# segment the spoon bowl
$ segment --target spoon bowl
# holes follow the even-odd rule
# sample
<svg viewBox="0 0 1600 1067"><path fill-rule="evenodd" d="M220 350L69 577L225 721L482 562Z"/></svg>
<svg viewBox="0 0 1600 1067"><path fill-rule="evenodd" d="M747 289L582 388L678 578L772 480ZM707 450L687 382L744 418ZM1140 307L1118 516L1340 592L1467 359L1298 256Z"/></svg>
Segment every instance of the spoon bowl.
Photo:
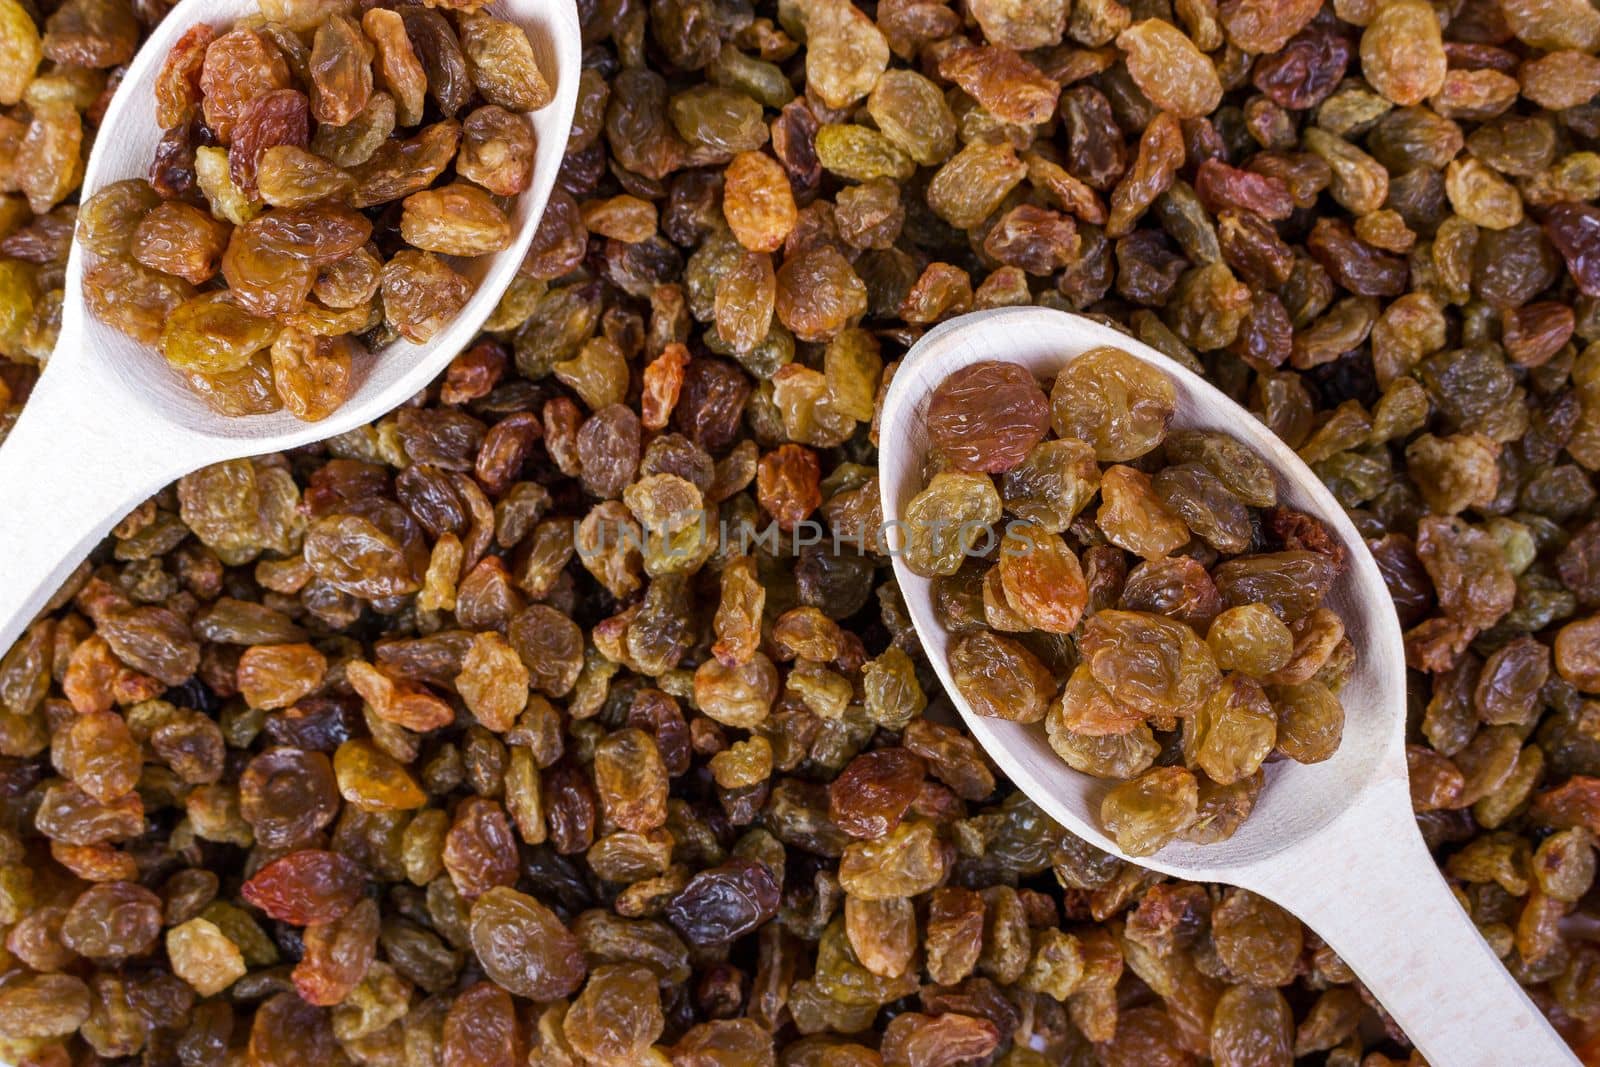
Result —
<svg viewBox="0 0 1600 1067"><path fill-rule="evenodd" d="M1253 814L1230 840L1207 845L1176 842L1137 862L1164 873L1208 880L1227 880L1228 871L1271 857L1322 828L1354 798L1381 779L1405 778L1403 684L1404 660L1400 631L1382 575L1344 511L1323 484L1277 436L1205 380L1159 352L1091 319L1030 307L982 312L943 324L922 338L897 370L884 406L879 440L895 443L893 458L881 457L880 478L885 522L901 519L907 504L923 486L922 469L929 448L925 416L932 391L952 373L975 362L1000 359L1026 366L1038 379L1052 379L1072 357L1099 346L1116 347L1160 368L1175 385L1178 405L1172 428L1221 431L1247 444L1263 457L1276 475L1280 505L1309 513L1326 523L1348 553L1348 565L1326 603L1341 616L1358 651L1354 674L1339 695L1348 712L1343 742L1331 760L1313 766L1284 761L1270 764ZM1100 800L1115 784L1071 770L1049 745L1043 727L975 715L957 693L947 664L948 637L933 615L930 580L913 573L896 552L895 575L929 657L972 732L1019 787L1030 793L1052 817L1104 850L1117 852L1115 840L1099 829Z"/></svg>
<svg viewBox="0 0 1600 1067"><path fill-rule="evenodd" d="M1083 317L1041 308L1006 308L970 314L938 326L916 342L896 371L884 401L879 433L882 510L897 581L928 658L971 733L1017 787L1062 826L1106 851L1173 877L1233 884L1266 896L1305 920L1346 960L1435 1065L1575 1063L1566 1046L1496 959L1447 888L1415 827L1407 784L1405 662L1400 630L1386 584L1363 540L1335 498L1298 456L1262 423L1195 373L1125 334ZM1128 857L1100 827L1100 801L1113 784L1073 770L1051 749L1043 726L976 715L954 686L947 659L948 635L934 614L930 581L912 572L897 549L906 507L922 486L928 447L926 419L931 394L950 374L978 361L1017 362L1045 381L1082 353L1099 346L1113 346L1161 369L1173 383L1178 400L1172 428L1222 431L1254 449L1275 473L1280 504L1319 518L1346 550L1348 562L1326 604L1339 614L1356 649L1355 671L1339 695L1347 714L1342 745L1323 764L1271 763L1253 813L1230 839L1212 844L1171 843L1149 857Z"/></svg>
<svg viewBox="0 0 1600 1067"><path fill-rule="evenodd" d="M193 393L156 352L92 316L82 300L85 251L75 241L67 265L61 342L49 366L88 359L101 364L123 395L162 419L182 425L189 433L204 437L261 442L261 451L279 450L337 435L394 408L425 386L473 338L492 311L525 256L561 163L575 101L579 60L576 12L571 0L551 4L504 0L486 9L523 27L556 96L551 104L527 116L538 145L531 187L515 199L511 213L514 240L506 249L489 255L449 261L476 286L466 306L426 345L400 339L370 354L356 370L356 388L348 400L327 419L305 423L284 410L239 418L219 414ZM260 10L255 0L183 0L155 30L134 60L103 119L103 133L86 165L82 201L115 181L145 176L162 133L154 118L153 81L171 47L186 30L200 20L222 27Z"/></svg>
<svg viewBox="0 0 1600 1067"><path fill-rule="evenodd" d="M83 557L129 509L175 478L213 462L293 448L346 432L394 409L423 389L476 335L513 279L530 245L561 165L575 107L581 54L580 30L574 0L501 0L486 9L524 28L555 99L527 117L537 141L532 183L512 204L513 241L501 252L451 263L476 286L467 304L425 345L399 339L357 361L353 394L327 419L305 423L285 411L242 417L221 416L191 392L155 349L139 343L88 313L84 297L85 250L74 242L66 266L60 340L0 453L0 622L0 652L10 644ZM117 180L145 176L162 132L155 120L153 83L167 54L183 33L200 21L221 28L260 10L254 0L182 0L153 31L130 65L104 117L84 173L81 201Z"/></svg>

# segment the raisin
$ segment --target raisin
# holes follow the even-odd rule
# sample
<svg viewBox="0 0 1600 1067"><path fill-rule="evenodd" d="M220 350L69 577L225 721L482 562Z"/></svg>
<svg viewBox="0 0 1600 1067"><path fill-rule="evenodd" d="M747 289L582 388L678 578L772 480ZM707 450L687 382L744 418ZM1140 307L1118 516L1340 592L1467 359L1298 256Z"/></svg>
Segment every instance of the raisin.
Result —
<svg viewBox="0 0 1600 1067"><path fill-rule="evenodd" d="M201 285L217 274L229 237L228 226L192 205L178 201L164 201L150 210L134 230L130 244L134 258L143 265L181 278L193 285Z"/></svg>
<svg viewBox="0 0 1600 1067"><path fill-rule="evenodd" d="M515 994L539 1001L573 994L584 979L586 968L577 943L555 914L537 900L508 887L494 887L472 903L470 926L473 950L491 978Z"/></svg>
<svg viewBox="0 0 1600 1067"><path fill-rule="evenodd" d="M209 43L206 47L198 81L206 126L225 144L230 142L235 125L258 97L276 90L290 88L290 73L279 49L260 34L248 29L239 28L229 31Z"/></svg>
<svg viewBox="0 0 1600 1067"><path fill-rule="evenodd" d="M257 190L257 172L263 152L272 147L282 145L305 147L309 139L309 110L306 95L294 89L282 89L263 94L248 104L235 123L233 141L227 149L232 183L248 197Z"/></svg>
<svg viewBox="0 0 1600 1067"><path fill-rule="evenodd" d="M780 888L771 871L763 864L750 860L734 860L721 866L700 871L667 905L666 917L686 940L697 946L715 945L732 941L752 930L777 913Z"/></svg>
<svg viewBox="0 0 1600 1067"><path fill-rule="evenodd" d="M495 104L473 110L463 121L459 155L456 160L456 173L498 196L516 196L531 185L535 145L530 127L524 119ZM375 8L368 12L369 16L385 9ZM547 205L546 216L550 215L551 207ZM541 219L541 231L546 223Z"/></svg>

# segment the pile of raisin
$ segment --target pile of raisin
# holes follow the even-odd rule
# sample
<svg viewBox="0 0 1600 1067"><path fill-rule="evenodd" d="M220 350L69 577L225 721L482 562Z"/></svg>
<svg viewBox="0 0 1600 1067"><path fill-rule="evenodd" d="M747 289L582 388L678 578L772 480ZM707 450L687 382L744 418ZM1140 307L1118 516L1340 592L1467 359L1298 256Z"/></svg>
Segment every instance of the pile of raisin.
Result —
<svg viewBox="0 0 1600 1067"><path fill-rule="evenodd" d="M111 183L83 204L76 235L92 258L83 278L91 312L135 340L156 348L195 393L225 416L282 411L311 422L331 415L355 389L367 352L398 339L426 343L467 303L474 286L444 258L495 254L512 241L508 202L530 185L535 145L525 113L548 105L553 97L522 28L483 11L371 6L360 12L338 3L278 4L224 32L199 22L180 38L157 72L154 107L163 135L146 178Z"/></svg>
<svg viewBox="0 0 1600 1067"><path fill-rule="evenodd" d="M1336 694L1356 663L1341 617L1322 604L1344 565L1345 549L1316 517L1278 506L1275 475L1255 452L1223 432L1169 429L1176 412L1176 390L1164 371L1118 349L1101 346L1072 359L1046 390L1016 363L977 362L947 377L928 398L926 483L905 508L902 552L911 571L930 580L935 614L950 636L949 666L955 686L975 714L1044 726L1051 746L1074 770L1121 783L1104 795L1100 818L1126 854L1147 856L1174 839L1208 843L1230 838L1248 815L1264 782L1263 763L1279 757L1312 764L1332 757L1343 735L1344 713Z"/></svg>
<svg viewBox="0 0 1600 1067"><path fill-rule="evenodd" d="M310 447L201 469L138 506L0 662L0 1057L34 1067L106 1062L168 1067L593 1067L907 1067L1421 1065L1407 1038L1313 930L1251 892L1166 878L1086 846L1015 791L965 732L915 636L882 541L874 415L903 352L932 325L969 309L1032 303L1094 315L1201 373L1297 451L1346 509L1387 579L1407 640L1411 790L1417 821L1457 899L1515 978L1583 1056L1600 1053L1600 897L1594 892L1600 761L1600 8L1571 0L583 0L577 120L532 250L486 327L435 383L381 420ZM169 0L0 0L0 435L14 422L54 344L82 164L119 73ZM394 8L431 85L465 86L435 27L467 23L456 1ZM373 17L351 0L266 0L266 27ZM1252 531L1252 550L1324 553L1320 529L1294 520ZM1148 455L1204 466L1214 439L1179 458L1173 433Z"/></svg>

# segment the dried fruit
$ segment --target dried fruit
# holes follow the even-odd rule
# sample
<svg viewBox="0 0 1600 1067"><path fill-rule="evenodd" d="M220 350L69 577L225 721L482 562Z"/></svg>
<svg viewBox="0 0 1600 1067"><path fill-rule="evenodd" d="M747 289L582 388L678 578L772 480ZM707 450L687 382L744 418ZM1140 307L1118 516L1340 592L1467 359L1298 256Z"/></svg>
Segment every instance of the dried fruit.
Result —
<svg viewBox="0 0 1600 1067"><path fill-rule="evenodd" d="M587 970L577 941L548 908L535 899L505 886L491 888L472 902L470 916L471 946L491 979L514 994L534 1000L548 1000L571 995L582 984Z"/></svg>
<svg viewBox="0 0 1600 1067"><path fill-rule="evenodd" d="M609 1063L633 1062L646 1053L665 1026L656 976L643 964L606 964L594 970L566 1013L561 1025L566 1041L577 1054L592 1062Z"/></svg>
<svg viewBox="0 0 1600 1067"><path fill-rule="evenodd" d="M1052 425L1061 438L1083 440L1095 449L1096 458L1104 462L1121 462L1141 456L1162 442L1175 412L1175 394L1171 384L1160 371L1114 348L1095 348L1071 361L1056 379L1051 391Z"/></svg>
<svg viewBox="0 0 1600 1067"><path fill-rule="evenodd" d="M273 91L290 88L290 72L276 46L260 34L249 29L237 28L221 35L207 45L198 80L201 97L200 101L206 124L224 144L230 140L234 126L257 97ZM181 41L176 48L181 52L185 46Z"/></svg>
<svg viewBox="0 0 1600 1067"><path fill-rule="evenodd" d="M1155 106L1180 118L1198 118L1214 110L1222 99L1222 85L1212 62L1183 31L1171 23L1157 19L1144 19L1132 24L1118 34L1116 44L1125 54L1129 75Z"/></svg>
<svg viewBox="0 0 1600 1067"><path fill-rule="evenodd" d="M1025 369L1013 363L991 361L975 363L946 378L930 396L927 416L930 445L956 469L1000 473L1018 464L1043 437L1049 426L1049 410L1044 393Z"/></svg>
<svg viewBox="0 0 1600 1067"><path fill-rule="evenodd" d="M415 343L424 343L432 338L467 301L471 294L471 285L468 280L430 252L402 251L385 263L381 274L380 289L386 321L402 336Z"/></svg>
<svg viewBox="0 0 1600 1067"><path fill-rule="evenodd" d="M1397 105L1406 106L1418 104L1444 87L1448 62L1438 20L1430 7L1420 0L1402 0L1381 5L1361 35L1360 54L1363 74L1378 92Z"/></svg>
<svg viewBox="0 0 1600 1067"><path fill-rule="evenodd" d="M244 899L276 919L302 926L331 922L339 918L355 904L365 884L365 877L356 863L343 854L319 849L302 849L290 853L266 865L244 884L241 892Z"/></svg>
<svg viewBox="0 0 1600 1067"><path fill-rule="evenodd" d="M1040 721L1044 716L1055 684L1048 667L1023 645L1008 638L985 631L962 635L951 645L949 654L951 676L957 688L976 714L1027 723Z"/></svg>
<svg viewBox="0 0 1600 1067"><path fill-rule="evenodd" d="M13 1039L65 1037L76 1031L88 1019L91 1009L90 991L81 979L63 974L45 974L24 977L0 992L0 1032Z"/></svg>
<svg viewBox="0 0 1600 1067"><path fill-rule="evenodd" d="M1130 855L1139 856L1152 854L1189 827L1196 817L1198 806L1198 794L1195 776L1187 770L1177 767L1164 767L1151 770L1132 780L1116 787L1106 794L1101 805L1101 821L1115 837L1119 848Z"/></svg>
<svg viewBox="0 0 1600 1067"><path fill-rule="evenodd" d="M714 945L734 940L754 929L778 912L779 887L770 869L761 863L749 860L735 860L721 866L700 871L667 905L666 917L686 940L697 946Z"/></svg>
<svg viewBox="0 0 1600 1067"><path fill-rule="evenodd" d="M187 982L202 996L212 996L225 990L248 972L245 962L239 949L216 924L204 918L196 917L168 930L166 934L166 950L175 974Z"/></svg>
<svg viewBox="0 0 1600 1067"><path fill-rule="evenodd" d="M1014 690L1070 773L1093 775L1128 846L1217 842L1238 831L1284 760L1321 761L1337 751L1358 644L1334 611L1354 545L1291 503L1262 459L1227 434L1185 429L1171 399L1109 372L1045 410L972 396L956 415L1019 411L1026 433L930 452L915 527L881 534L875 409L908 344L964 309L1039 304L1093 313L1203 374L1310 462L1368 542L1405 628L1413 722L1407 756L1418 823L1486 939L1578 1046L1600 1015L1591 944L1600 589L1597 155L1600 21L1582 0L1224 0L733 5L668 0L585 9L578 110L533 248L480 335L398 411L314 447L206 468L137 505L0 664L0 786L22 821L0 836L0 918L19 969L0 994L5 1059L202 1064L620 1062L871 1064L1375 1061L1406 1047L1330 951L1260 897L1148 875L1080 844L1013 789L944 706L887 559L893 548L931 574L934 611L979 702ZM173 355L181 382L220 412L326 414L369 369L403 371L390 341L434 332L470 288L426 256L496 242L532 181L536 144L517 100L550 92L528 73L526 41L461 0L437 7L266 0L258 17L189 30L159 63L149 178L77 190L119 76L161 5L85 0L32 6L0 0L0 427L16 421L58 332L70 235L83 237L84 298L99 319ZM340 916L303 927L249 903L262 877L297 901L352 900ZM1172 652L1108 660L1101 618L1123 612ZM310 851L356 867L308 895L274 866ZM1137 707L1170 665L1206 699Z"/></svg>
<svg viewBox="0 0 1600 1067"><path fill-rule="evenodd" d="M400 224L401 236L416 248L445 255L470 257L500 251L511 239L511 223L489 195L473 186L458 181L438 189L415 193L405 199Z"/></svg>
<svg viewBox="0 0 1600 1067"><path fill-rule="evenodd" d="M462 17L459 22L461 45L472 84L487 102L514 111L535 111L547 105L554 97L537 64L532 47L521 27L483 12L473 12Z"/></svg>

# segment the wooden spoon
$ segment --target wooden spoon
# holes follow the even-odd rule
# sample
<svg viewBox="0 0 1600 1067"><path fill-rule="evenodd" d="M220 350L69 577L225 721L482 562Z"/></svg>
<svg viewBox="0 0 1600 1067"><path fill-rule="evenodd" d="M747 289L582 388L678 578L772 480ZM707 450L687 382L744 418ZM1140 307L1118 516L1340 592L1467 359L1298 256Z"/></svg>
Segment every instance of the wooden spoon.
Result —
<svg viewBox="0 0 1600 1067"><path fill-rule="evenodd" d="M427 344L397 341L365 358L356 369L357 389L327 420L304 423L286 412L244 417L223 417L193 395L157 352L87 314L83 290L84 254L75 243L67 262L59 343L0 452L0 654L7 648L88 552L136 505L175 478L215 462L292 448L339 434L380 417L422 390L469 343L496 306L526 254L562 162L576 100L582 48L574 0L504 0L487 9L525 29L555 100L528 117L537 143L532 184L512 205L513 242L502 252L455 264L476 286L468 304ZM241 17L259 13L255 0L182 0L154 30L130 65L104 117L82 183L81 200L117 180L145 176L162 131L155 122L154 81L164 59L181 34L202 20L222 30Z"/></svg>
<svg viewBox="0 0 1600 1067"><path fill-rule="evenodd" d="M976 715L952 683L947 660L948 636L933 613L929 580L914 574L896 552L894 570L924 649L967 726L1012 782L1066 829L1112 854L1177 878L1237 885L1272 900L1304 920L1337 952L1436 1067L1576 1064L1577 1059L1498 960L1444 882L1418 831L1410 802L1405 751L1405 663L1398 621L1378 567L1340 505L1300 458L1257 419L1198 376L1142 343L1089 319L1049 309L1016 307L969 314L941 325L917 342L900 365L885 398L879 436L882 507L885 524L898 521L920 488L928 440L925 424L929 395L953 371L982 360L1011 360L1047 380L1078 355L1096 346L1113 346L1157 366L1174 381L1179 402L1174 427L1224 431L1254 448L1277 474L1280 503L1322 518L1347 550L1349 563L1328 600L1358 650L1355 673L1339 695L1347 713L1343 744L1324 764L1271 763L1254 813L1230 840L1208 845L1173 843L1149 857L1128 858L1100 828L1099 803L1111 784L1073 770L1050 748L1042 724L1027 725Z"/></svg>

